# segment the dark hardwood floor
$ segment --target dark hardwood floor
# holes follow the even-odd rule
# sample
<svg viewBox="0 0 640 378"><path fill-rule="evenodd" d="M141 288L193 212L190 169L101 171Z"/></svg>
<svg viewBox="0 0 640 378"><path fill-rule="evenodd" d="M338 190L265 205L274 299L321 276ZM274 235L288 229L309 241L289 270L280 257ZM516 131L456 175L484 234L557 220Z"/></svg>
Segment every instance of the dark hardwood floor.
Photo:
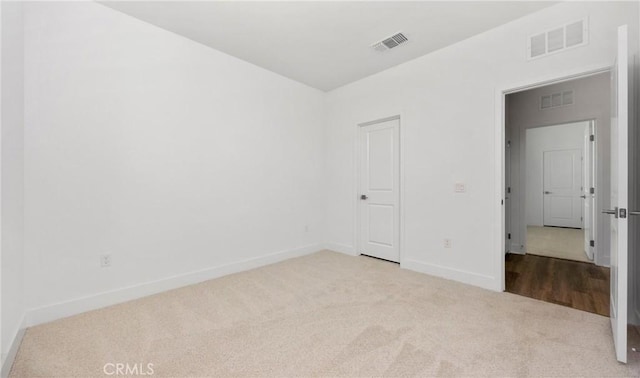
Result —
<svg viewBox="0 0 640 378"><path fill-rule="evenodd" d="M610 272L609 268L596 266L594 264L527 254L528 255L506 254L506 291L512 293L562 305L594 313L605 316L609 316L609 288Z"/></svg>

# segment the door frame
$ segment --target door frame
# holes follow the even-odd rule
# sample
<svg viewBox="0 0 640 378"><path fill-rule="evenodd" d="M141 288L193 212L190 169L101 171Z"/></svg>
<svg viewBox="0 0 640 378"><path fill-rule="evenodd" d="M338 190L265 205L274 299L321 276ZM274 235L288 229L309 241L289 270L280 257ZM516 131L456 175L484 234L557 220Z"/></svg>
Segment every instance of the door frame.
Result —
<svg viewBox="0 0 640 378"><path fill-rule="evenodd" d="M589 162L582 161L584 164L588 164L592 186L595 190L591 204L590 225L591 233L589 240L597 240L600 236L598 233L599 222L598 217L594 216L597 212L600 205L599 198L601 198L601 189L598 185L598 162L601 157L598 153L599 143L599 136L598 134L600 125L597 124L597 119L589 120L589 135L594 135L594 140L584 143L591 143L590 149ZM589 259L590 252L593 256L592 260L595 265L598 258L599 251L595 245L588 245L589 252L585 251ZM586 145L583 154L587 154L587 148ZM583 213L586 206L583 203ZM583 222L583 229L586 231ZM586 218L587 214L582 215ZM584 179L584 171L583 173L583 181Z"/></svg>
<svg viewBox="0 0 640 378"><path fill-rule="evenodd" d="M509 94L590 76L611 71L612 66L602 64L573 69L562 74L551 74L541 78L518 82L498 85L495 94L495 114L494 143L495 162L494 171L494 213L496 228L494 235L494 241L495 291L505 291L505 270L504 247L506 242L505 237L505 208L504 204L505 194L505 110L506 96Z"/></svg>
<svg viewBox="0 0 640 378"><path fill-rule="evenodd" d="M591 131L595 137L593 149L594 158L593 160L596 164L592 167L595 172L597 168L597 160L599 156L597 152L599 140L597 119L593 118L588 118L584 119L579 119L572 121L560 123L541 124L525 128L518 142L523 146L526 146L528 130L565 125L574 123L585 122L590 122ZM521 254L526 254L527 244L526 206L521 206L522 216L525 221L521 222L518 232L523 236L521 240L524 250ZM526 172L526 147L522 147L520 152L524 155L517 163L520 167L520 172ZM594 198L593 206L597 209L599 205L600 193L598 189L597 174L594 180L594 187L597 193ZM526 198L528 185L525 174L524 185L520 189L522 194L522 198ZM597 247L594 251L594 258L592 262L596 264ZM603 72L596 72L583 77L594 75ZM592 220L592 223L597 223L599 220ZM597 227L593 234L597 236ZM519 252L510 252L514 254ZM548 83L541 86L549 85ZM512 166L515 163L511 162ZM506 222L504 227L507 227Z"/></svg>
<svg viewBox="0 0 640 378"><path fill-rule="evenodd" d="M403 117L402 112L392 112L393 115L373 118L373 120L357 123L354 128L355 141L354 146L354 178L355 182L353 195L354 203L353 207L354 219L354 233L353 237L355 249L354 256L361 256L360 233L361 218L359 208L360 201L359 194L361 191L361 182L360 178L362 174L360 164L361 151L360 142L360 129L363 127L394 120L398 120L398 128L399 138L398 142L399 152L399 178L400 184L398 196L399 226L399 243L398 248L400 265L402 266L404 254L403 249L405 240L404 223L404 190L405 174L403 165L404 157L403 141L404 137L402 123Z"/></svg>

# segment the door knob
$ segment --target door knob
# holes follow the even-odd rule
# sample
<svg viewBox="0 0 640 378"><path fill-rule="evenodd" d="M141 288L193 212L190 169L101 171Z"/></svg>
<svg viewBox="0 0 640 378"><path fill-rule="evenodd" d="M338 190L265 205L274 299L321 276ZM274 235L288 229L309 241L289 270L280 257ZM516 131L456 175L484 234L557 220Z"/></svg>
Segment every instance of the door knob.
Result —
<svg viewBox="0 0 640 378"><path fill-rule="evenodd" d="M603 215L604 214L607 214L614 215L616 219L617 217L618 219L618 207L614 207L616 208L612 210L610 209L606 209L602 210Z"/></svg>
<svg viewBox="0 0 640 378"><path fill-rule="evenodd" d="M552 192L548 191L544 191L544 194L552 194Z"/></svg>
<svg viewBox="0 0 640 378"><path fill-rule="evenodd" d="M360 197L361 200L366 200L368 199L367 195L362 194Z"/></svg>

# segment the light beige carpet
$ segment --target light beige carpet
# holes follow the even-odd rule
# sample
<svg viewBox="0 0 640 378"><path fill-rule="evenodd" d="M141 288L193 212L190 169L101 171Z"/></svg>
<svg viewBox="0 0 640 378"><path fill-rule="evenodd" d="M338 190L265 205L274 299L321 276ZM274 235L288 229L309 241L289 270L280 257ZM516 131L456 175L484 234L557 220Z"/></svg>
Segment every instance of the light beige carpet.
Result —
<svg viewBox="0 0 640 378"><path fill-rule="evenodd" d="M283 377L323 376L559 376L626 376L639 375L638 362L623 366L615 361L608 318L507 293L497 293L401 269L398 265L366 257L354 257L326 251L64 319L28 329L11 372L11 377L72 376L104 376L103 367L106 363L153 364L154 376Z"/></svg>
<svg viewBox="0 0 640 378"><path fill-rule="evenodd" d="M585 262L592 262L587 256L584 251L584 230L578 229L551 227L531 226L527 226L527 240L526 253Z"/></svg>

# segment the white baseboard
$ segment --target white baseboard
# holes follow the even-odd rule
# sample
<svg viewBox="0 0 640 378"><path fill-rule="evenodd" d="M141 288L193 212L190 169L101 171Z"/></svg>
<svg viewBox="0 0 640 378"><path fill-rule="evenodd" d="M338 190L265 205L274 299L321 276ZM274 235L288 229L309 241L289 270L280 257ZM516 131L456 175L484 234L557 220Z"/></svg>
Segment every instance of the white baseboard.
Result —
<svg viewBox="0 0 640 378"><path fill-rule="evenodd" d="M14 362L27 327L26 324L26 318L27 317L23 316L21 324L14 337L11 343L11 345L6 355L2 355L2 365L0 369L0 377L7 378L9 375Z"/></svg>
<svg viewBox="0 0 640 378"><path fill-rule="evenodd" d="M629 323L635 325L635 326L639 326L640 324L640 310L636 308L632 313L632 315L631 319L628 320Z"/></svg>
<svg viewBox="0 0 640 378"><path fill-rule="evenodd" d="M325 249L327 249L333 251L338 252L352 256L357 256L358 254L353 246L349 246L344 244L336 243L325 243L324 245Z"/></svg>
<svg viewBox="0 0 640 378"><path fill-rule="evenodd" d="M520 254L524 255L525 253L521 244L519 243L521 242L514 242L510 244L509 249L509 253Z"/></svg>
<svg viewBox="0 0 640 378"><path fill-rule="evenodd" d="M288 259L313 253L325 249L323 244L315 244L294 249L282 251L202 270L174 276L159 280L113 290L89 296L45 306L27 311L26 322L28 327L120 303L209 280L223 276L248 270L276 263Z"/></svg>
<svg viewBox="0 0 640 378"><path fill-rule="evenodd" d="M496 278L472 272L417 261L413 260L401 260L401 268L402 268L422 273L475 286L494 291L502 291L501 286Z"/></svg>

